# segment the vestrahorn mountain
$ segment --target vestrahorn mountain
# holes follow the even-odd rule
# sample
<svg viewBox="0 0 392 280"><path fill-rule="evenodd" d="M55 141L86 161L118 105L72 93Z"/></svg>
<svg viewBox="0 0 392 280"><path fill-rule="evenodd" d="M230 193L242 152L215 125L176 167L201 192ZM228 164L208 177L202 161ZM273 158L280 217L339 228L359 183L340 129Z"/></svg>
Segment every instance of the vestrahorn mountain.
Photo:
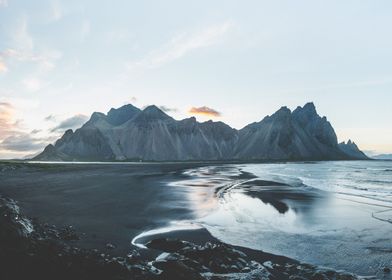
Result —
<svg viewBox="0 0 392 280"><path fill-rule="evenodd" d="M193 117L178 121L169 116L157 107L153 105L141 110L131 105L126 105L116 109L112 109L106 114L95 112L83 126L75 131L67 130L61 138L53 145L49 145L33 160L50 161L107 161L116 160L171 161L214 160L241 160L245 161L270 160L329 160L362 159L367 158L352 141L338 144L337 137L333 128L326 118L319 116L313 103L309 103L292 111L284 106L272 115L266 117L261 121L250 124L239 130L234 129L222 122L209 121L200 123Z"/></svg>

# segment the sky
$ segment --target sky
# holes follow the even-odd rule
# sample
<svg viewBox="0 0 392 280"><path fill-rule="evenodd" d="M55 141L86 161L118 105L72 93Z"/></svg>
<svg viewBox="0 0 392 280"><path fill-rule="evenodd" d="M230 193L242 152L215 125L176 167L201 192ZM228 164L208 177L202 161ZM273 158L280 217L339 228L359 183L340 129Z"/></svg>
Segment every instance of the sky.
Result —
<svg viewBox="0 0 392 280"><path fill-rule="evenodd" d="M322 1L315 0L301 1L233 1L227 0L205 1L157 1L27 0L0 0L0 158L16 158L37 153L46 145L53 142L67 129L80 127L94 111L107 112L111 108L130 103L140 108L153 104L158 105L177 120L195 115L199 121L213 120L225 122L235 128L240 128L273 113L283 105L293 109L310 101L314 102L319 113L326 116L335 128L339 141L354 140L360 148L370 153L392 153L392 2L388 0Z"/></svg>

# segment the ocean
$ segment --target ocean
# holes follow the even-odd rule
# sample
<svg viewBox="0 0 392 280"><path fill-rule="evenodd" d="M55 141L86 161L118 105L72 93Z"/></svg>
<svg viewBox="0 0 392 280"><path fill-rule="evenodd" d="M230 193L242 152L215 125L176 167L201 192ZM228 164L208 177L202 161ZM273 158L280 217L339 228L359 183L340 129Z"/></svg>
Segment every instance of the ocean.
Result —
<svg viewBox="0 0 392 280"><path fill-rule="evenodd" d="M188 195L198 214L193 222L204 227L215 237L224 242L234 245L246 247L286 256L308 263L344 270L362 275L374 275L386 266L392 267L392 161L330 161L328 162L311 162L268 164L247 164L203 167L185 171L191 178L171 183L177 186L191 189ZM204 189L217 189L213 200ZM216 207L211 207L211 203L216 203Z"/></svg>

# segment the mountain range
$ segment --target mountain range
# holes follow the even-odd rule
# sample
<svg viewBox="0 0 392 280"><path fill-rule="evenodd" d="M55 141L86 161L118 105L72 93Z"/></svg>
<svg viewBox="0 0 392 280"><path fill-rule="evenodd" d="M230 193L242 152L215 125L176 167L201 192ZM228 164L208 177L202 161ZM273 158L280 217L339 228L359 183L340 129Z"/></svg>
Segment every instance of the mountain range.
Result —
<svg viewBox="0 0 392 280"><path fill-rule="evenodd" d="M378 154L380 155L376 155L372 156L373 159L386 160L392 160L392 154Z"/></svg>
<svg viewBox="0 0 392 280"><path fill-rule="evenodd" d="M141 109L129 104L116 109L112 108L107 114L97 112L93 113L90 119L80 128L75 130L67 130L61 138L56 141L54 145L50 144L32 160L49 161L164 161L227 160L253 161L262 160L328 160L367 159L366 155L358 149L355 143L350 140L346 143L338 143L336 133L327 118L319 116L313 103L308 103L302 107L298 107L293 111L285 107L257 122L252 123L239 130L235 129L224 123L219 121L198 122L195 117L180 120L176 120L154 105Z"/></svg>

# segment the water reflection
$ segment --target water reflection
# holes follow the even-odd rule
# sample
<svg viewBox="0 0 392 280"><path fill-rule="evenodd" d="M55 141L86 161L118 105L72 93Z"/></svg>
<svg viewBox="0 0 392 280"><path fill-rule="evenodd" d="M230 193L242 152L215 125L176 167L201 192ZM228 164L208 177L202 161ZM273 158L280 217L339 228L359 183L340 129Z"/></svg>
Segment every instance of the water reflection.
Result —
<svg viewBox="0 0 392 280"><path fill-rule="evenodd" d="M208 167L189 171L186 180L176 183L178 187L187 187L189 200L193 202L197 217L196 221L208 229L211 234L225 242L284 255L307 262L365 274L375 272L378 266L392 262L390 255L392 240L390 233L391 208L389 203L392 193L392 175L385 166L378 166L374 163L330 162L316 163L235 165L220 167ZM370 170L368 164L374 165Z"/></svg>
<svg viewBox="0 0 392 280"><path fill-rule="evenodd" d="M285 230L292 232L303 232L313 221L311 210L315 208L311 205L325 198L315 190L297 188L281 182L261 180L251 173L242 171L240 166L217 166L203 167L190 170L184 173L188 178L169 184L185 189L188 193L188 198L195 210L196 218L207 227L211 225L223 227L237 225L252 227L258 231L269 231L273 229Z"/></svg>
<svg viewBox="0 0 392 280"><path fill-rule="evenodd" d="M238 227L240 224L241 231L248 232L256 232L260 233L264 231L279 230L286 230L292 232L302 232L297 225L297 213L290 208L283 214L278 211L273 205L266 203L259 199L244 194L240 192L232 192L224 195L224 198L221 202L221 207L216 211L201 219L200 222L208 228L211 229L212 227L219 230L223 230L228 227Z"/></svg>

